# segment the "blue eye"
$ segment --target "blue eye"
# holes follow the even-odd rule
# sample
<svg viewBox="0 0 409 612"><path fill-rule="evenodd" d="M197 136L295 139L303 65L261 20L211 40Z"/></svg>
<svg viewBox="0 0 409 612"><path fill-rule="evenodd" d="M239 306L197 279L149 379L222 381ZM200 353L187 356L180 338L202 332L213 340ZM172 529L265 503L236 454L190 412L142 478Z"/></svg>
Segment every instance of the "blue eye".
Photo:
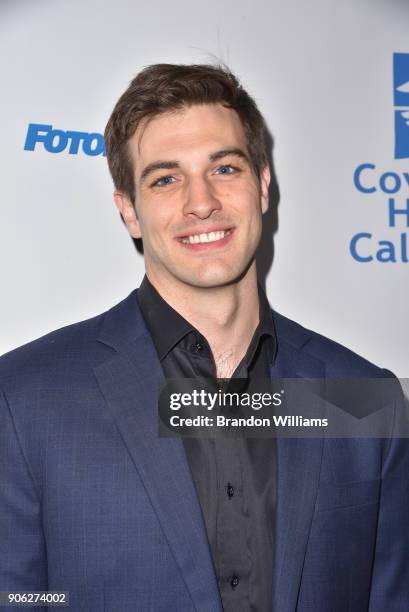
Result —
<svg viewBox="0 0 409 612"><path fill-rule="evenodd" d="M173 180L173 177L171 176L163 176L155 181L153 184L153 186L159 186L159 187L168 185L172 184Z"/></svg>
<svg viewBox="0 0 409 612"><path fill-rule="evenodd" d="M223 165L218 168L217 172L221 174L231 174L237 171L238 169L230 165Z"/></svg>

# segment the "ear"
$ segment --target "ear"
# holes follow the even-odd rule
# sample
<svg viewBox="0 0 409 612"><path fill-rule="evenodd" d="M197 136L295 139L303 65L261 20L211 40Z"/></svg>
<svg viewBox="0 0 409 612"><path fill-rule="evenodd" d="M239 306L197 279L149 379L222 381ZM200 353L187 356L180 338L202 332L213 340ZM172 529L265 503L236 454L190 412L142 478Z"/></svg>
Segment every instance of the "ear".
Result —
<svg viewBox="0 0 409 612"><path fill-rule="evenodd" d="M134 238L142 238L140 224L136 215L135 208L129 198L123 193L115 190L114 194L114 198L115 204L121 215L128 229L130 235Z"/></svg>
<svg viewBox="0 0 409 612"><path fill-rule="evenodd" d="M269 165L267 164L262 170L260 174L260 184L261 206L262 212L263 214L267 212L269 205L269 187L271 176Z"/></svg>

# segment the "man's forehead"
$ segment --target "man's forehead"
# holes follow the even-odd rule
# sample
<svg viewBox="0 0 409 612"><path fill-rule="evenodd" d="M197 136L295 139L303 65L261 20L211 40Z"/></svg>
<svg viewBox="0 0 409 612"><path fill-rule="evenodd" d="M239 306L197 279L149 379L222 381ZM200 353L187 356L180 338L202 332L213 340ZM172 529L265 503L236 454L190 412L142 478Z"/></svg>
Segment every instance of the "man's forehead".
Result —
<svg viewBox="0 0 409 612"><path fill-rule="evenodd" d="M142 120L129 142L135 162L141 161L145 158L169 151L191 147L196 148L205 147L225 147L240 146L246 149L246 141L243 127L237 114L234 110L227 108L220 104L207 104L205 105L196 105L159 114Z"/></svg>

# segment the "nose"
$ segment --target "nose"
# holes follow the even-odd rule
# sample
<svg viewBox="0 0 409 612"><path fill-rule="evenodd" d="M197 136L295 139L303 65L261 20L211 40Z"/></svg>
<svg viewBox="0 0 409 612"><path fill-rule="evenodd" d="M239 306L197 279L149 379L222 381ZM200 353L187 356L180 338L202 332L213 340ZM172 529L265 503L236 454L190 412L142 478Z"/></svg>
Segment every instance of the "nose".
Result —
<svg viewBox="0 0 409 612"><path fill-rule="evenodd" d="M200 219L205 219L211 216L214 211L218 211L222 209L222 204L213 192L212 187L204 177L194 177L189 182L186 193L186 198L183 209L184 215L193 215Z"/></svg>

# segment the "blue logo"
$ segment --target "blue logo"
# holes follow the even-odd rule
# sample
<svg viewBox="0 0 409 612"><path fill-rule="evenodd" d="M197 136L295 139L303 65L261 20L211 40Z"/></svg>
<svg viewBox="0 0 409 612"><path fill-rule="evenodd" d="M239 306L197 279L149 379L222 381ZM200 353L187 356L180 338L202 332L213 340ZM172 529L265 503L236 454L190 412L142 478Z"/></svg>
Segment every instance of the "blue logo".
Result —
<svg viewBox="0 0 409 612"><path fill-rule="evenodd" d="M399 168L386 169L380 167L372 161L357 164L353 177L355 188L366 198L376 199L380 196L383 200L385 228L387 232L377 235L363 227L350 240L349 249L352 257L357 263L369 264L376 262L383 264L409 264L409 171L403 171ZM395 159L409 159L409 53L393 53L393 79L395 130ZM373 207L367 207L369 212Z"/></svg>
<svg viewBox="0 0 409 612"><path fill-rule="evenodd" d="M394 53L393 60L394 95L395 117L395 158L400 159L409 158L409 53Z"/></svg>
<svg viewBox="0 0 409 612"><path fill-rule="evenodd" d="M41 143L45 150L50 153L60 153L68 149L68 154L78 154L80 150L86 155L91 156L106 155L103 135L98 133L91 133L75 131L70 130L66 131L59 129L53 129L52 125L36 124L29 124L25 143L24 150L29 151L34 151L37 144Z"/></svg>

